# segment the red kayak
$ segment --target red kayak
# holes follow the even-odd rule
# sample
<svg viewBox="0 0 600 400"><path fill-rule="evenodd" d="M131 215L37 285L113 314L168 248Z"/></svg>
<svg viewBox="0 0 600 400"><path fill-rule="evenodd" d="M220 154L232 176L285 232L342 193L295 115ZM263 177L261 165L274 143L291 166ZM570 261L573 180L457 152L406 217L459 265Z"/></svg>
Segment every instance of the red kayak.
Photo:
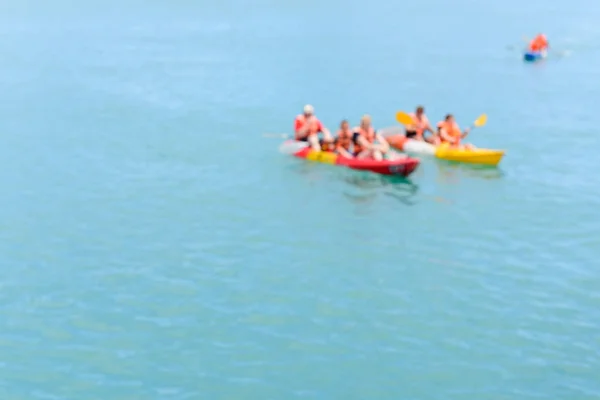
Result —
<svg viewBox="0 0 600 400"><path fill-rule="evenodd" d="M401 156L402 158L391 160L384 160L380 161L369 159L351 159L344 157L332 152L319 151L315 151L308 147L304 147L292 153L296 157L323 163L344 166L352 169L359 170L370 171L376 173L386 175L393 175L407 177L415 171L420 162L418 159ZM291 140L284 144L293 146L297 144L304 144Z"/></svg>

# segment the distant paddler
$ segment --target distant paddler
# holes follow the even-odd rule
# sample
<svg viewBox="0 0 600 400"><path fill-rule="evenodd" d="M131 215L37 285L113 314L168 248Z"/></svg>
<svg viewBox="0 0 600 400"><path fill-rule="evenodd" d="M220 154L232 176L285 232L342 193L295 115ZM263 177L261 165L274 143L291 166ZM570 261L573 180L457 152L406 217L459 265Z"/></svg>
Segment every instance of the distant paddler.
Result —
<svg viewBox="0 0 600 400"><path fill-rule="evenodd" d="M542 33L540 33L529 42L528 47L528 51L537 53L545 51L547 51L548 47L549 47L549 43L546 37L547 36Z"/></svg>

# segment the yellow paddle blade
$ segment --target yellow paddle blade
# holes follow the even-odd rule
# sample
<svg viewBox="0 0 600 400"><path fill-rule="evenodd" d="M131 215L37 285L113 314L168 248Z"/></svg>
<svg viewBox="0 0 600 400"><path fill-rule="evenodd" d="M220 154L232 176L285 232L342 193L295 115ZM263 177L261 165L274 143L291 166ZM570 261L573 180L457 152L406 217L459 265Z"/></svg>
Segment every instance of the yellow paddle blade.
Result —
<svg viewBox="0 0 600 400"><path fill-rule="evenodd" d="M485 114L480 115L475 121L473 125L476 127L480 127L486 124L487 120L487 115Z"/></svg>
<svg viewBox="0 0 600 400"><path fill-rule="evenodd" d="M410 125L414 124L414 122L411 116L408 114L402 111L398 111L396 114L396 120L401 124L406 125Z"/></svg>

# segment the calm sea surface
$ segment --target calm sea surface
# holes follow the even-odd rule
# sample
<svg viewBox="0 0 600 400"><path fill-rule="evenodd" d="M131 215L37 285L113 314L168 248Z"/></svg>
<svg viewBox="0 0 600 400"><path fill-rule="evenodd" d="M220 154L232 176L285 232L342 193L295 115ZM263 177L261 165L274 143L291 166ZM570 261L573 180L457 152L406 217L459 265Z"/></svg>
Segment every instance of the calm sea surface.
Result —
<svg viewBox="0 0 600 400"><path fill-rule="evenodd" d="M482 2L473 0L408 2L276 1L74 2L25 2L10 0L0 4L0 331L0 399L426 399L600 399L600 177L600 112L600 3L586 0ZM408 182L298 160L277 152L281 140L263 134L291 132L293 118L307 102L313 104L320 119L333 130L344 117L356 124L363 113L371 114L377 127L393 126L395 112L423 104L434 122L450 111L464 127L485 112L489 123L469 136L475 145L508 150L499 169L481 169L426 160ZM555 50L546 62L528 66L520 60L523 38L543 30Z"/></svg>

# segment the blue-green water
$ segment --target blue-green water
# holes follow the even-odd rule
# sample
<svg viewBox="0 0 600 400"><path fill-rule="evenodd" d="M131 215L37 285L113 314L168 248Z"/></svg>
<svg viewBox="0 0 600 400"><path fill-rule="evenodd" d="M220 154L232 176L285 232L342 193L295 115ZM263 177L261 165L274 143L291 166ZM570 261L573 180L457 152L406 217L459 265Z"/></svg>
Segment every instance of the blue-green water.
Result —
<svg viewBox="0 0 600 400"><path fill-rule="evenodd" d="M340 2L215 2L51 4L13 2L0 5L0 278L0 399L14 399L584 399L600 398L600 272L598 157L600 116L594 108L600 93L600 8L592 1L482 3L464 0L452 3L435 0L406 4L375 0L367 4ZM408 183L323 165L309 164L278 153L279 140L262 136L268 132L290 132L293 118L306 102L314 105L318 115L332 130L343 117L356 123L363 113L371 113L378 128L394 124L394 112L423 103L433 121L452 111L464 126L485 111L489 125L473 132L470 139L479 146L508 150L500 169L483 170L425 160ZM570 52L534 66L520 62L521 37L543 29L558 52Z"/></svg>

